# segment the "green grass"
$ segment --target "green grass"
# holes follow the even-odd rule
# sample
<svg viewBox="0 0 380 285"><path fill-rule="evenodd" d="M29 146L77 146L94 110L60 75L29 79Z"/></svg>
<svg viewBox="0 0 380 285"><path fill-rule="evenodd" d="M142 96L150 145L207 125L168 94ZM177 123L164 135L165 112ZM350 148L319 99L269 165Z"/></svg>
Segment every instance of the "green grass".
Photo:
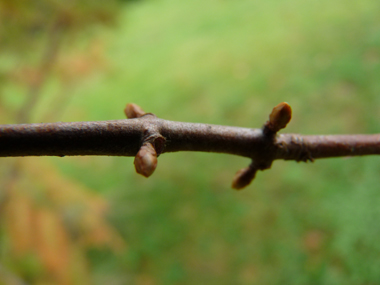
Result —
<svg viewBox="0 0 380 285"><path fill-rule="evenodd" d="M102 36L108 44L110 72L87 82L77 89L63 120L103 120L123 118L123 107L128 102L133 102L165 119L255 127L261 127L275 104L286 100L293 108L293 119L286 131L304 133L380 133L380 32L379 2L367 0L302 1L298 0L272 1L178 1L141 1L127 7L117 29ZM251 186L241 192L231 191L230 186L234 172L250 163L245 159L223 155L188 153L162 155L155 174L147 180L135 174L131 158L89 158L87 163L78 164L76 158L54 159L66 173L109 197L113 203L112 219L128 243L128 250L119 256L95 253L93 257L94 274L103 282L117 277L140 284L375 284L380 283L379 210L380 196L379 185L380 163L377 157L321 160L311 164L297 164L293 162L275 162L271 170L259 174ZM101 268L107 268L106 273L96 275ZM106 266L107 261L117 265L110 268Z"/></svg>

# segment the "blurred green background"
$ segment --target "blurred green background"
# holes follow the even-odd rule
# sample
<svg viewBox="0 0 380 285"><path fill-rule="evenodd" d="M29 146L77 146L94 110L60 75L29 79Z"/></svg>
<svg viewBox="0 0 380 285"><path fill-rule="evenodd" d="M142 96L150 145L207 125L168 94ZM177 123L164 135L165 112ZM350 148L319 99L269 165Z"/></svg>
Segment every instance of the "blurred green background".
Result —
<svg viewBox="0 0 380 285"><path fill-rule="evenodd" d="M370 157L318 160L312 164L276 161L270 170L258 174L252 185L242 191L233 191L230 187L235 172L249 164L248 159L220 154L184 153L160 155L158 167L153 176L147 179L134 173L133 158L116 157L6 158L0 159L0 281L4 284L242 284L380 284L380 220L379 157ZM0 123L19 123L124 119L123 110L126 103L132 102L164 119L258 128L262 126L274 106L285 100L293 107L293 119L284 132L308 134L380 133L380 2L371 0L339 0L303 1L299 0L237 1L220 0L92 1L88 0L56 1L0 1Z"/></svg>

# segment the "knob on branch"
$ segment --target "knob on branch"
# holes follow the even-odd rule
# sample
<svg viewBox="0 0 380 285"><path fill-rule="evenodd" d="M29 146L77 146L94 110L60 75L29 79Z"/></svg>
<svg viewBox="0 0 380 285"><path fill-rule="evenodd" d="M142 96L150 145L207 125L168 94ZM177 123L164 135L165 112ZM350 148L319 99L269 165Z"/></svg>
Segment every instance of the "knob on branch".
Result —
<svg viewBox="0 0 380 285"><path fill-rule="evenodd" d="M165 145L165 138L159 133L157 129L152 128L148 128L144 133L141 146L138 152L135 157L134 163L136 172L146 177L151 176L155 170L157 166L157 157L163 152ZM150 113L146 113L141 107L133 103L129 103L124 110L124 112L128 119L138 118L142 117L146 115L154 115Z"/></svg>
<svg viewBox="0 0 380 285"><path fill-rule="evenodd" d="M290 106L287 102L282 102L273 108L272 112L269 116L269 120L264 124L263 129L263 133L264 139L268 145L269 150L269 144L273 144L274 139L278 131L286 127L286 125L291 121L292 111ZM264 170L270 168L273 161L273 156L267 153L262 153L262 157L255 158L249 166L238 171L234 176L232 184L232 188L239 190L249 185L255 177L258 170Z"/></svg>

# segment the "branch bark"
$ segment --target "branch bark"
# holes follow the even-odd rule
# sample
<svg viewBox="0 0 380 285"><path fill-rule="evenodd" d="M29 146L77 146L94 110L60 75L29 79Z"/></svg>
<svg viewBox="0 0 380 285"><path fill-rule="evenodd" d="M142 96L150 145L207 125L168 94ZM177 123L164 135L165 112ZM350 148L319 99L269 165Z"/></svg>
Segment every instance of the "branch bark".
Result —
<svg viewBox="0 0 380 285"><path fill-rule="evenodd" d="M154 156L158 157L161 153L183 151L196 151L222 153L237 155L252 159L250 166L238 172L235 177L233 187L240 189L249 184L258 170L270 168L272 161L277 159L301 161L313 161L320 158L347 156L376 155L380 154L380 134L368 135L319 135L277 134L278 130L285 127L290 120L291 114L290 106L285 103L281 103L273 109L268 122L260 129L254 129L195 123L178 122L161 119L150 113L146 113L134 104L128 104L125 112L131 119L108 121L34 124L6 125L0 125L0 157L31 156L67 156L90 155L125 156L136 156L135 165L138 172L146 176L151 175L155 168ZM145 173L139 172L138 168L150 169ZM153 153L149 150L149 145L153 146Z"/></svg>

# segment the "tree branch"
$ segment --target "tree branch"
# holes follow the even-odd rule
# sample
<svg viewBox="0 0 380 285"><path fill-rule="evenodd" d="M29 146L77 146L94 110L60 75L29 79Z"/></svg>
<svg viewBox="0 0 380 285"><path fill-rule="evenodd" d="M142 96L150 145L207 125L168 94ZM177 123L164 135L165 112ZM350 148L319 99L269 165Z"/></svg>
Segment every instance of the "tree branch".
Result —
<svg viewBox="0 0 380 285"><path fill-rule="evenodd" d="M380 154L380 134L370 135L323 135L319 136L311 135L305 136L294 134L276 134L280 129L285 127L291 117L291 110L289 104L281 103L273 109L268 122L260 129L254 129L204 124L178 122L159 119L155 115L145 112L135 104L128 104L125 112L130 119L109 121L10 125L0 125L0 157L29 156L59 156L96 155L119 156L135 156L135 164L137 172L147 177L152 174L157 164L157 158L161 153L181 151L195 151L225 153L251 158L252 162L247 168L240 170L236 175L232 187L239 189L249 184L258 170L270 168L272 161L277 159L301 161L314 161L314 159L331 157L373 155Z"/></svg>

